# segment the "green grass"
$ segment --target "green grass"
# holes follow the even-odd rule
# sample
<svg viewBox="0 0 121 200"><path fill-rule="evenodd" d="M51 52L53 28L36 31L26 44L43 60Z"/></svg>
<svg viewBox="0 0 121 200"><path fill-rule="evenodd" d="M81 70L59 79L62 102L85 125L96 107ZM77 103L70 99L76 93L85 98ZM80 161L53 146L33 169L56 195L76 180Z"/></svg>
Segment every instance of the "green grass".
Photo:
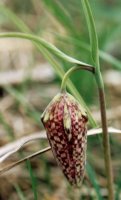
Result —
<svg viewBox="0 0 121 200"><path fill-rule="evenodd" d="M95 179L97 179L96 176L96 175L92 167L88 162L86 165L86 170L90 180L92 184L95 189L97 197L98 200L103 200L103 198L100 191L100 187L97 180Z"/></svg>
<svg viewBox="0 0 121 200"><path fill-rule="evenodd" d="M19 198L19 200L27 200L23 192L19 186L20 185L15 184L14 186Z"/></svg>
<svg viewBox="0 0 121 200"><path fill-rule="evenodd" d="M56 60L50 53L53 53L65 60L73 64L87 65L89 65L83 62L73 58L65 54L61 51L55 47L56 46L50 44L44 40L31 34L26 34L18 33L18 36L22 38L22 37L33 41L36 45L38 50L40 51L53 67L61 79L63 78L65 72L64 71L64 70ZM94 120L88 107L75 87L71 81L69 79L67 85L69 89L72 93L78 100L86 109L88 113L89 119L90 122L93 127L97 125L96 124ZM17 27L19 29L24 32L31 32L29 28L14 14L11 11L7 9L2 7L1 10L2 13L8 16L11 20ZM10 34L6 37L13 37L12 34L7 33ZM51 51L49 52L47 51L47 50ZM4 34L3 38L5 36ZM1 36L2 38L2 33ZM16 35L17 37L17 34Z"/></svg>
<svg viewBox="0 0 121 200"><path fill-rule="evenodd" d="M101 70L103 71L106 69L107 65L116 69L121 70L121 61L117 58L110 54L111 51L110 46L115 45L115 39L113 38L118 38L118 41L120 41L120 13L121 11L118 5L109 6L107 13L107 10L104 1L94 1L90 2L92 6L91 6L95 16L95 22L97 27L99 31L97 32L99 40L99 45L101 49L98 53L97 35L94 31L93 23L90 23L90 19L88 18L88 14L86 14L87 18L88 26L90 34L88 35L86 24L84 19L82 6L81 1L77 0L74 2L70 0L68 4L62 0L61 1L51 0L45 0L41 1L37 1L42 4L46 14L48 12L53 16L57 22L64 30L66 34L62 34L57 33L56 28L51 35L55 38L55 43L58 49L51 45L46 41L44 41L44 46L39 34L43 32L42 27L38 25L36 35L38 35L36 38L35 35L27 25L20 18L17 12L4 6L0 6L0 15L1 23L11 22L12 26L12 30L20 31L26 33L28 38L32 40L33 44L37 47L37 49L53 67L56 73L59 84L66 70L70 68L73 64L77 63L83 64L79 62L82 61L93 64L97 67L99 60L100 55L102 66ZM84 104L89 111L90 124L95 127L95 122L93 118L90 113L89 106L92 103L97 105L97 102L94 101L95 94L95 90L94 81L91 75L80 73L74 75L67 83L69 91L82 103ZM24 93L17 88L11 87L5 89L10 95L15 98L16 102L22 105L26 114L39 126L40 120L40 114L34 107L28 103L24 97ZM97 178L94 172L94 168L87 165L87 170L89 178L96 192L98 199L101 199L99 184L97 182ZM35 199L37 198L37 191L32 168L29 165L29 170L33 192ZM4 118L1 113L0 117L0 121L3 125L7 133L12 137L13 135L13 131ZM120 189L120 181L116 181L117 187L116 199L120 198L119 197ZM20 187L16 188L18 195L20 199L25 199L24 195L21 192ZM79 92L82 91L82 96L84 96L85 102L83 100ZM29 9L25 9L27 11L33 9L31 4ZM91 43L91 49L89 44L89 35ZM16 8L18 9L22 9L22 6ZM53 21L48 22L53 25ZM58 51L59 48L62 51ZM70 54L70 57L66 56ZM24 8L22 12L24 12ZM85 13L87 12L85 9ZM86 84L86 88L84 88Z"/></svg>
<svg viewBox="0 0 121 200"><path fill-rule="evenodd" d="M30 161L28 159L27 164L29 172L32 185L32 188L34 196L34 200L37 200L38 199L37 188L37 180L36 179L33 171L32 168Z"/></svg>
<svg viewBox="0 0 121 200"><path fill-rule="evenodd" d="M8 121L6 121L4 116L2 112L0 112L0 122L3 126L9 136L10 140L12 141L15 137L14 136L14 132L11 126L9 126L11 125L6 122Z"/></svg>

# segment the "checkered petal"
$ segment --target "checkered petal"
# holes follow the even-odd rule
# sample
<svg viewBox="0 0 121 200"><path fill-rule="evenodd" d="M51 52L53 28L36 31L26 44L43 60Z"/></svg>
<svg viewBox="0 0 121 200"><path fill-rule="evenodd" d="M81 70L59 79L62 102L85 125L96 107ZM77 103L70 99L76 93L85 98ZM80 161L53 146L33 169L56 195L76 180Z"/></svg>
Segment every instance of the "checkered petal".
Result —
<svg viewBox="0 0 121 200"><path fill-rule="evenodd" d="M55 98L53 99L45 110L42 116L42 121L47 133L47 136L53 152L58 164L62 170L67 179L71 184L76 186L80 186L81 183L84 175L85 166L86 158L86 154L87 132L87 126L86 128L87 120L87 115L83 107L76 101L74 97L69 94L65 92L66 93L61 93L55 96Z"/></svg>

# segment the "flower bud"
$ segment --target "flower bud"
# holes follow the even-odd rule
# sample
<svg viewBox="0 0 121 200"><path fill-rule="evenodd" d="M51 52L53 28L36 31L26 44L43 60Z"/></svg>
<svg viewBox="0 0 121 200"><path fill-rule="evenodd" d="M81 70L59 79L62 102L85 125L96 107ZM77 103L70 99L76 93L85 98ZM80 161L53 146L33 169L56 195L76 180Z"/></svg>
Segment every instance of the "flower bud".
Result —
<svg viewBox="0 0 121 200"><path fill-rule="evenodd" d="M87 121L87 115L84 109L73 96L65 92L66 93L61 93L55 96L54 98L47 107L42 115L42 121L45 128L47 132L47 136L52 149L52 151L58 163L64 174L68 180L72 185L79 186L82 181L84 174L86 158L86 153L87 133L87 129L86 125Z"/></svg>

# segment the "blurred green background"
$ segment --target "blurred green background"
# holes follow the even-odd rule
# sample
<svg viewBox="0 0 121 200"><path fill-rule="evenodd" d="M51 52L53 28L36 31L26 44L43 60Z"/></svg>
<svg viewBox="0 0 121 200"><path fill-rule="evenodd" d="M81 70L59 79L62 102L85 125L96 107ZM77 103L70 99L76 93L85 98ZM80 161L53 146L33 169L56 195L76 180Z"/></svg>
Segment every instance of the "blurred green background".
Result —
<svg viewBox="0 0 121 200"><path fill-rule="evenodd" d="M33 134L43 129L40 119L41 114L49 102L59 90L61 82L59 74L42 54L38 50L32 43L26 40L10 38L8 39L0 39L0 139L0 147L26 135ZM17 199L64 200L76 199L85 200L107 199L106 178L104 169L103 156L100 136L88 137L87 164L87 168L85 177L81 189L78 191L69 186L57 164L51 152L49 152L35 158L29 162L12 169L6 174L1 176L0 181L0 199L4 200L8 199L12 200ZM22 22L18 24L18 18L24 22L28 26L32 33L43 38L54 45L67 54L82 61L92 64L92 60L90 53L89 36L83 10L81 4L81 0L70 0L66 1L62 0L0 0L0 32L20 31L24 30L24 26ZM121 90L121 83L121 0L92 0L90 2L95 21L99 41L101 70L104 78L107 106L108 122L109 126L121 128L121 108L120 104ZM88 72L78 71L71 76L72 81L90 109L96 122L100 127L100 118L97 88L95 82L93 75ZM120 135L111 135L111 145L115 185L115 199L121 199L121 180L120 169L121 165L120 158L120 147L121 149ZM11 158L10 162L17 160L42 148L48 145L48 142L39 141L33 144L30 144L23 149ZM61 66L66 72L73 65L52 55L55 63ZM2 167L6 166L5 162Z"/></svg>

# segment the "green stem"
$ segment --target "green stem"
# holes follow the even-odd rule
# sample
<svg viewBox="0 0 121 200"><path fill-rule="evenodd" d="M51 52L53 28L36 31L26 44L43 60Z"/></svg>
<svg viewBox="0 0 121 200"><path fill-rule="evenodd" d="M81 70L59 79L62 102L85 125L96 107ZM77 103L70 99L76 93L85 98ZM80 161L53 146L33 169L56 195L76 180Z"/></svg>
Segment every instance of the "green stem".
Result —
<svg viewBox="0 0 121 200"><path fill-rule="evenodd" d="M86 70L91 72L94 73L94 67L90 67L90 64L89 66L85 66L81 65L82 66L75 66L69 69L65 74L62 80L61 87L61 92L64 92L66 89L66 84L67 80L71 74L75 71L80 70Z"/></svg>
<svg viewBox="0 0 121 200"><path fill-rule="evenodd" d="M100 105L101 115L102 126L103 132L103 143L104 153L105 167L107 178L108 197L109 200L114 200L113 181L113 174L111 162L111 153L109 136L107 126L106 106L105 98L104 85L102 78L102 76L100 70L99 56L98 43L98 39L95 24L91 9L89 2L89 0L82 0L80 1L82 4L84 12L88 27L90 41L91 49L91 53L93 62L96 67L95 70L95 77L98 88Z"/></svg>
<svg viewBox="0 0 121 200"><path fill-rule="evenodd" d="M104 89L103 82L101 79L101 73L100 76L98 74L97 78L95 74L97 84L98 86L99 98L101 114L102 128L103 132L102 137L103 135L103 144L104 154L105 168L107 177L107 181L108 193L109 194L108 199L110 200L114 200L114 196L113 181L113 173L111 159L111 154L110 141L110 137L108 133L107 122L106 110L105 95Z"/></svg>

